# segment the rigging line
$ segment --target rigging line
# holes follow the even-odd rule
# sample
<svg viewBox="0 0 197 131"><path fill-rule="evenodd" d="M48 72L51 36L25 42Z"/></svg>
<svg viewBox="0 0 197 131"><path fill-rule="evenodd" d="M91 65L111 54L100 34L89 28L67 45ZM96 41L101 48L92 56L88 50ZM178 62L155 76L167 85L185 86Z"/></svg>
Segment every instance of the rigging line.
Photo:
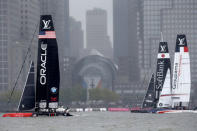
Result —
<svg viewBox="0 0 197 131"><path fill-rule="evenodd" d="M27 58L30 51L31 46L32 46L35 34L39 24L39 21L36 26L36 29L35 30L32 38L29 46L27 50L27 52L25 56L24 60L20 69L20 71L18 75L13 88L10 94L7 104L11 103L10 102L15 89L19 78L25 64Z"/></svg>

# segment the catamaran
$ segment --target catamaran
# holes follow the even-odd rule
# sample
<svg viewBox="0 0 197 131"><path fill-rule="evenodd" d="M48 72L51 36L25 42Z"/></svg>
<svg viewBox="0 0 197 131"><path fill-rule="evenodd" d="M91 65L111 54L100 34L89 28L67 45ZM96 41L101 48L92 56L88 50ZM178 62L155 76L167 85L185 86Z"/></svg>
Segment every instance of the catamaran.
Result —
<svg viewBox="0 0 197 131"><path fill-rule="evenodd" d="M154 74L152 74L151 80L150 80L146 95L143 101L142 106L141 108L133 108L132 107L131 112L138 112L142 113L147 112L151 112L156 108L166 108L171 107L171 71L170 56L169 54L167 42L160 42L159 45L158 53L157 58L157 62L156 75L154 79Z"/></svg>
<svg viewBox="0 0 197 131"><path fill-rule="evenodd" d="M20 112L14 113L8 113L3 115L3 117L28 117L36 115L36 116L41 115L55 116L60 115L65 115L69 114L70 115L67 111L67 110L62 107L59 106L59 85L60 79L59 64L58 51L58 47L56 39L56 35L51 15L41 15L40 22L40 26L38 38L39 38L38 43L38 50L37 65L37 69L36 86L34 83L34 77L35 75L34 70L34 66L33 62L31 62L28 75L22 96L19 103L18 110Z"/></svg>
<svg viewBox="0 0 197 131"><path fill-rule="evenodd" d="M167 96L171 97L172 109L174 110L167 110L157 112L159 113L173 113L192 112L196 112L191 110L187 110L185 109L189 109L190 94L191 86L191 80L190 63L189 52L187 44L186 35L182 34L178 34L177 37L176 42L174 59L173 74L172 83L171 94L167 95Z"/></svg>

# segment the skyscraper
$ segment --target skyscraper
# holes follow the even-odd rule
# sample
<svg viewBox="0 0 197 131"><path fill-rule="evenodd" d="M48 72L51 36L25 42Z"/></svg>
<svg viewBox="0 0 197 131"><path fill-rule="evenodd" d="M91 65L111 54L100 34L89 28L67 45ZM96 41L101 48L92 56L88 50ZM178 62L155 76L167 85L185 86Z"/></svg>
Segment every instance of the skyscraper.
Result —
<svg viewBox="0 0 197 131"><path fill-rule="evenodd" d="M81 53L84 48L84 33L82 29L82 25L81 22L76 20L72 17L70 17L70 39L71 53L71 57L75 57L73 58L78 59L80 56L80 51Z"/></svg>
<svg viewBox="0 0 197 131"><path fill-rule="evenodd" d="M21 68L27 52L28 50L28 56L27 57L25 64L20 75L20 80L18 81L19 87L23 87L23 86L25 83L24 79L25 80L26 79L30 64L30 60L34 60L37 53L37 44L38 40L37 38L39 23L39 18L40 12L39 1L37 0L31 1L23 0L19 0L20 6L19 4L20 9L20 13L19 16L14 16L20 18L20 28L18 34L19 32L20 36L14 45L15 52L14 53L18 55L13 55L14 58L15 56L15 64L12 65L13 72L14 72L17 74L12 76L15 81L17 75L19 75L19 71ZM29 47L30 46L31 46L29 52L28 49Z"/></svg>
<svg viewBox="0 0 197 131"><path fill-rule="evenodd" d="M99 51L101 53L106 57L112 58L112 48L111 43L109 39L109 37L107 33L107 12L105 10L97 8L92 9L94 10L88 10L86 13L86 32L87 48L88 50L95 49Z"/></svg>
<svg viewBox="0 0 197 131"><path fill-rule="evenodd" d="M14 1L0 0L0 42L0 84L0 89L7 89L12 84L13 80L12 78L13 70L11 69L14 62L15 61L13 57L12 56L13 51L13 47L12 47L18 39L20 33L18 33L20 28L20 17L15 17L18 16L19 16L20 8L19 3L18 1Z"/></svg>
<svg viewBox="0 0 197 131"><path fill-rule="evenodd" d="M118 80L120 80L120 82L127 83L133 82L139 80L139 70L138 65L139 67L138 49L139 44L137 43L141 42L141 40L139 30L140 30L139 26L141 26L139 22L141 20L138 0L113 0L114 18L114 59L118 65L119 66L118 75Z"/></svg>

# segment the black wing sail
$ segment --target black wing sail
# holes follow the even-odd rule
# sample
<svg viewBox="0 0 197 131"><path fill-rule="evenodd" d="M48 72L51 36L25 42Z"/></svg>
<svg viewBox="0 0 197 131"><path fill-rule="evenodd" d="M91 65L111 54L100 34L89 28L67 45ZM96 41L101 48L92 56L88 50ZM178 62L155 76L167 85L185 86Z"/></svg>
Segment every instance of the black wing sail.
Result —
<svg viewBox="0 0 197 131"><path fill-rule="evenodd" d="M18 107L18 111L30 110L34 108L35 106L35 83L34 78L35 74L34 69L34 64L32 61L30 67L28 74L26 81L26 82L23 92L22 96L20 100L19 106Z"/></svg>
<svg viewBox="0 0 197 131"><path fill-rule="evenodd" d="M171 69L170 58L168 48L167 42L160 42L159 47L158 53L157 64L156 74L155 85L155 101L158 102L160 94L163 88L163 86L166 76L168 69L172 70Z"/></svg>
<svg viewBox="0 0 197 131"><path fill-rule="evenodd" d="M145 96L142 106L142 108L145 108L154 107L155 94L154 87L155 82L154 79L154 73L153 73L150 81L149 84L146 95Z"/></svg>
<svg viewBox="0 0 197 131"><path fill-rule="evenodd" d="M58 49L56 38L56 35L53 24L52 17L51 15L42 15L40 19L39 39L38 44L38 50L37 69L37 73L36 92L36 107L38 107L38 109L46 109L51 108L53 109L58 108L59 90L59 85L60 77L59 68Z"/></svg>

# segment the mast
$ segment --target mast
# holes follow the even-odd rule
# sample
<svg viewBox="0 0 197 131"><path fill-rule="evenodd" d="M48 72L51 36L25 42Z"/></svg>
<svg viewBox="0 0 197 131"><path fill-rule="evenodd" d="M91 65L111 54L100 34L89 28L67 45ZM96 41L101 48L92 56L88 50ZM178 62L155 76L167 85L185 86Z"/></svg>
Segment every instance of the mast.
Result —
<svg viewBox="0 0 197 131"><path fill-rule="evenodd" d="M58 108L59 94L59 84L60 78L59 69L58 48L56 39L56 35L51 15L41 15L40 22L39 36L38 47L37 71L36 90L36 110L41 111L39 110L46 109L50 111L53 111Z"/></svg>
<svg viewBox="0 0 197 131"><path fill-rule="evenodd" d="M18 109L18 111L30 110L34 108L35 108L35 82L34 78L35 74L34 69L34 63L31 61L27 77L23 91L19 104Z"/></svg>
<svg viewBox="0 0 197 131"><path fill-rule="evenodd" d="M168 87L168 88L171 87L170 77L171 67L170 60L170 56L169 54L167 42L160 42L159 44L159 48L158 52L157 61L156 78L155 83L155 100L156 108L159 104L160 106L161 107L165 106L164 105L164 102L163 104L161 100L158 105L159 100L161 95L161 91L163 90L164 86L164 81L165 83L165 88ZM169 94L164 94L167 95L171 95ZM166 73L169 72L169 74ZM165 97L164 95L163 97Z"/></svg>
<svg viewBox="0 0 197 131"><path fill-rule="evenodd" d="M187 44L186 35L182 34L178 34L177 36L175 49L174 62L173 78L172 85L172 93L173 107L188 107L190 98L191 80L190 63L189 52Z"/></svg>

